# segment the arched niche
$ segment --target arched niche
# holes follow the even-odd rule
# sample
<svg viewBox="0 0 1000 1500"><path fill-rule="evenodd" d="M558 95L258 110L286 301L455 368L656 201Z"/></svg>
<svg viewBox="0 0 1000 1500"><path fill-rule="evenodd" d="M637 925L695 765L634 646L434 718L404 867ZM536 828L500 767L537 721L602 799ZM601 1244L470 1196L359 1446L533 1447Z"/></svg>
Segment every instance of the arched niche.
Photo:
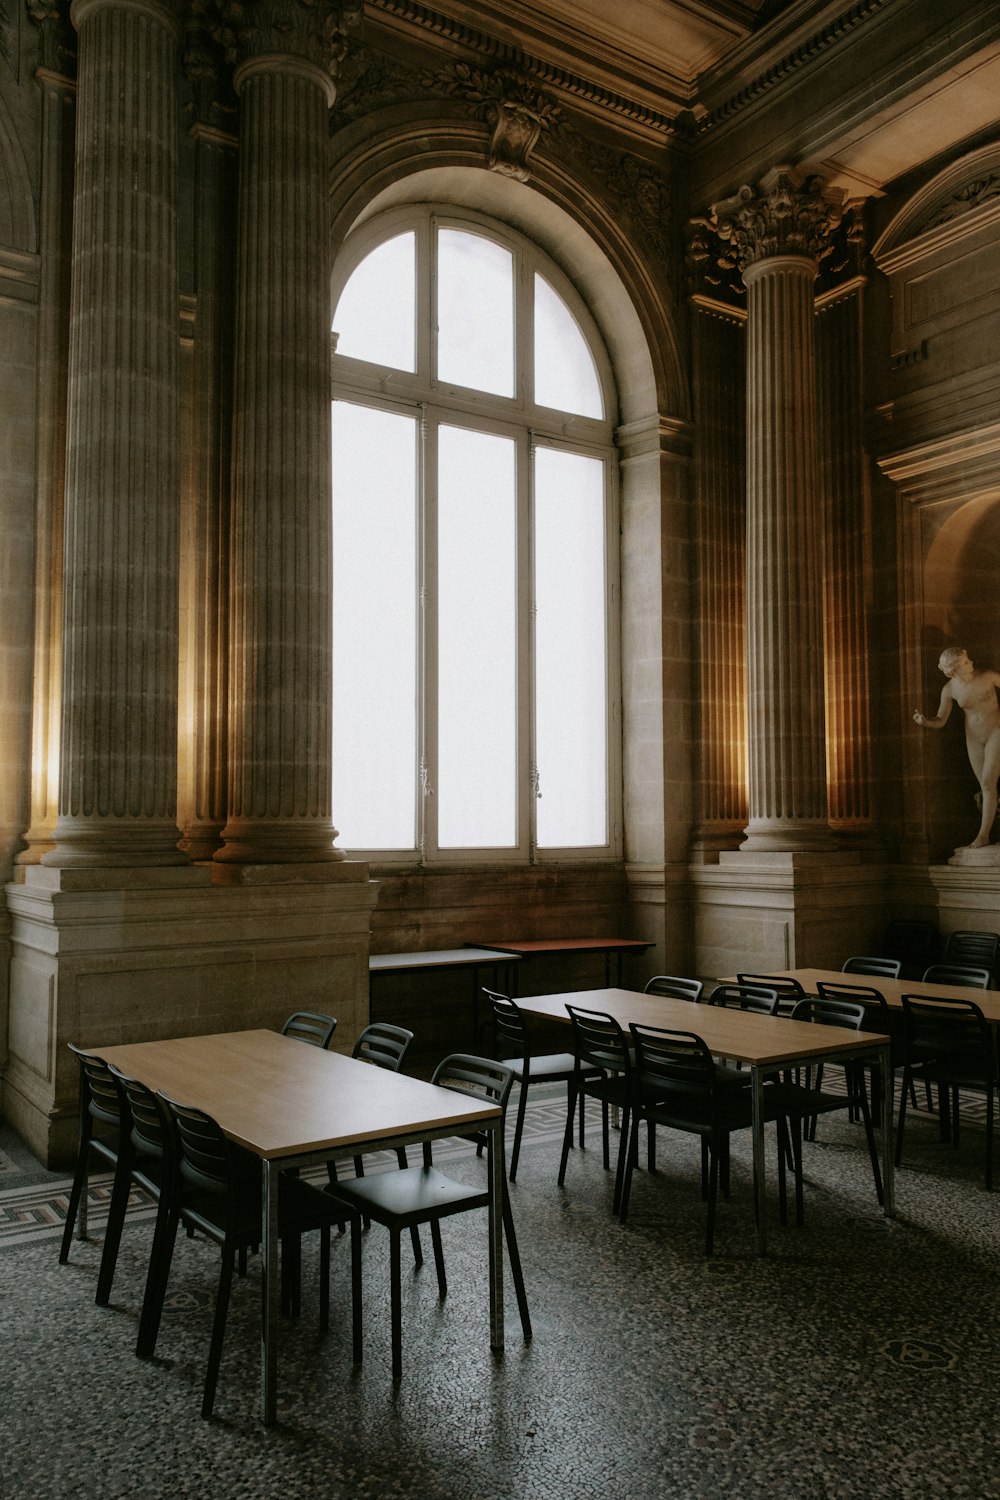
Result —
<svg viewBox="0 0 1000 1500"><path fill-rule="evenodd" d="M947 519L931 542L924 569L924 629L927 642L940 640L943 645L964 645L975 662L998 669L1000 661L1000 595L997 588L997 565L1000 558L1000 491L978 496L959 506Z"/></svg>

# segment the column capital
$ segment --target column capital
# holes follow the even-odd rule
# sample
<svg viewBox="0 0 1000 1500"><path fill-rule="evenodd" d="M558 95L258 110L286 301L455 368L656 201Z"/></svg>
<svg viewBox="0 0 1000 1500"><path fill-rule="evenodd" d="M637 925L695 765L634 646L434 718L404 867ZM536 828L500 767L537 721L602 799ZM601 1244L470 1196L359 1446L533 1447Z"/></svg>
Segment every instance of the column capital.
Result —
<svg viewBox="0 0 1000 1500"><path fill-rule="evenodd" d="M74 81L76 73L76 36L70 20L69 0L28 0L28 13L40 31L37 73L42 82Z"/></svg>
<svg viewBox="0 0 1000 1500"><path fill-rule="evenodd" d="M234 79L238 92L247 77L260 71L281 72L290 70L313 76L326 91L329 105L334 104L339 67L347 52L349 29L359 23L363 9L360 0L212 0L204 7L214 19L213 32L224 48L227 60L237 65Z"/></svg>
<svg viewBox="0 0 1000 1500"><path fill-rule="evenodd" d="M793 166L784 165L771 169L756 186L744 185L735 196L712 206L710 221L720 240L729 244L741 273L761 261L777 256L799 256L818 263L835 250L835 233L843 217L844 195L841 190L828 188L820 177Z"/></svg>

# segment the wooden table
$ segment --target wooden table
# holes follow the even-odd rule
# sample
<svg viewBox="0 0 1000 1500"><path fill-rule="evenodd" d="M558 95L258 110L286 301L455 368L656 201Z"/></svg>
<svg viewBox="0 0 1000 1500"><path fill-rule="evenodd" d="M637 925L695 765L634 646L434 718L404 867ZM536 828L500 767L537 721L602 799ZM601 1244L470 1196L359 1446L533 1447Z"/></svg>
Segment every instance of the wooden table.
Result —
<svg viewBox="0 0 1000 1500"><path fill-rule="evenodd" d="M518 1004L527 1014L570 1024L566 1004L611 1015L626 1031L630 1023L687 1031L700 1037L715 1055L742 1061L751 1068L753 1153L757 1214L757 1248L760 1255L766 1254L764 1092L765 1080L791 1067L843 1062L849 1058L875 1059L882 1070L881 1149L885 1215L895 1216L893 1168L889 1038L880 1034L853 1031L739 1010L609 988L554 995L519 998Z"/></svg>
<svg viewBox="0 0 1000 1500"><path fill-rule="evenodd" d="M375 1067L264 1029L90 1049L99 1057L150 1087L212 1115L228 1137L262 1160L262 1232L263 1300L261 1368L262 1419L267 1425L276 1421L278 1296L277 1192L279 1171L353 1156L360 1150L394 1149L475 1129L488 1135L489 1225L488 1229L491 1347L503 1348L502 1201L502 1115L500 1109L454 1091Z"/></svg>
<svg viewBox="0 0 1000 1500"><path fill-rule="evenodd" d="M864 987L876 990L892 1009L902 1009L902 995L912 995L919 998L938 997L972 1001L981 1009L986 1020L995 1026L1000 1026L1000 991L920 981L887 978L880 976L821 969L801 968L784 971L772 970L775 978L794 978L800 982L807 995L816 995L818 982Z"/></svg>
<svg viewBox="0 0 1000 1500"><path fill-rule="evenodd" d="M613 955L617 961L617 985L622 986L624 956L629 953L643 954L653 945L651 941L623 938L579 938L515 940L473 946L496 950L522 960L540 956L570 956L576 954L603 953L605 970L604 981L606 987L611 985L611 968Z"/></svg>
<svg viewBox="0 0 1000 1500"><path fill-rule="evenodd" d="M374 1019L372 1001L373 980L379 975L465 968L472 970L471 1018L473 1038L478 1041L480 1027L479 1010L480 971L483 967L492 969L494 986L501 988L496 976L501 969L505 974L504 989L513 989L514 966L519 960L519 955L509 951L471 945L459 949L435 950L375 955L369 956L369 1018Z"/></svg>

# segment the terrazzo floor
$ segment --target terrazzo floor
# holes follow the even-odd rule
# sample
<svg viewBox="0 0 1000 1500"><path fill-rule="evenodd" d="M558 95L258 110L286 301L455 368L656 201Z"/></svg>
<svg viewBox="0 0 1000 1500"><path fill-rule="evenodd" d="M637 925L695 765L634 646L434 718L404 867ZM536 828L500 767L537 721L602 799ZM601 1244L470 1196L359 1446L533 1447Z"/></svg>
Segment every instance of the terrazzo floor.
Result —
<svg viewBox="0 0 1000 1500"><path fill-rule="evenodd" d="M152 1223L148 1207L130 1211L109 1309L93 1304L107 1181L94 1183L89 1242L75 1242L67 1266L56 1260L68 1181L38 1169L9 1136L0 1136L0 1333L4 1352L0 1421L0 1498L14 1500L77 1496L278 1500L401 1497L428 1500L807 1500L1000 1499L996 1393L1000 1382L997 1252L1000 1245L1000 1196L983 1190L983 1130L969 1126L957 1151L938 1142L936 1121L921 1115L908 1121L905 1166L897 1175L897 1219L887 1222L877 1206L860 1128L826 1117L806 1158L806 1224L781 1229L770 1182L769 1257L755 1256L748 1139L734 1138L732 1201L720 1204L715 1256L704 1259L697 1143L660 1132L657 1174L637 1174L627 1228L610 1215L611 1177L602 1170L597 1130L590 1124L590 1149L572 1152L564 1191L556 1186L563 1098L533 1095L513 1201L534 1327L533 1342L524 1344L508 1277L506 1352L501 1360L489 1353L484 1217L470 1214L443 1226L450 1295L439 1303L432 1263L413 1275L404 1242L403 1382L395 1394L389 1373L387 1236L376 1226L364 1239L365 1359L357 1372L350 1361L347 1239L335 1241L332 1274L334 1322L325 1340L317 1334L314 1249L305 1247L302 1317L281 1325L278 1426L265 1430L258 1424L258 1280L253 1271L235 1286L215 1416L204 1422L198 1412L218 1262L214 1246L179 1238L156 1359L139 1362L133 1352ZM475 1174L482 1168L461 1146L448 1169Z"/></svg>

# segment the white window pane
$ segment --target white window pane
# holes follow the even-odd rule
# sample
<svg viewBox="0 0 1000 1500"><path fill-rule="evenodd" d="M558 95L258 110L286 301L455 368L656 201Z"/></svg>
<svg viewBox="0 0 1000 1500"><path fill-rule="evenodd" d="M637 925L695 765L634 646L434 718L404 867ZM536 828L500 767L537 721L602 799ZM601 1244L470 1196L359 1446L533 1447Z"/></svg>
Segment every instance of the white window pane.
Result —
<svg viewBox="0 0 1000 1500"><path fill-rule="evenodd" d="M514 395L514 313L513 255L507 249L484 237L457 230L440 229L437 240L437 317L438 323L437 376L442 381L500 395Z"/></svg>
<svg viewBox="0 0 1000 1500"><path fill-rule="evenodd" d="M548 848L603 846L607 841L607 696L604 525L604 464L592 458L537 448L534 467L535 641L535 713L536 759L541 797L536 801L537 845Z"/></svg>
<svg viewBox="0 0 1000 1500"><path fill-rule="evenodd" d="M604 416L601 389L591 353L579 326L566 305L545 279L536 273L534 280L534 319L535 339L534 362L535 400L537 404L598 419Z"/></svg>
<svg viewBox="0 0 1000 1500"><path fill-rule="evenodd" d="M338 337L336 353L409 372L415 371L415 234L409 231L379 245L354 270L341 293L332 326Z"/></svg>
<svg viewBox="0 0 1000 1500"><path fill-rule="evenodd" d="M439 431L438 530L438 845L443 848L512 847L517 843L517 689L515 444L510 439L444 426Z"/></svg>
<svg viewBox="0 0 1000 1500"><path fill-rule="evenodd" d="M344 847L366 849L413 849L416 842L416 768L417 604L416 489L417 425L412 418L337 401L333 409L334 684L333 701L333 813Z"/></svg>

